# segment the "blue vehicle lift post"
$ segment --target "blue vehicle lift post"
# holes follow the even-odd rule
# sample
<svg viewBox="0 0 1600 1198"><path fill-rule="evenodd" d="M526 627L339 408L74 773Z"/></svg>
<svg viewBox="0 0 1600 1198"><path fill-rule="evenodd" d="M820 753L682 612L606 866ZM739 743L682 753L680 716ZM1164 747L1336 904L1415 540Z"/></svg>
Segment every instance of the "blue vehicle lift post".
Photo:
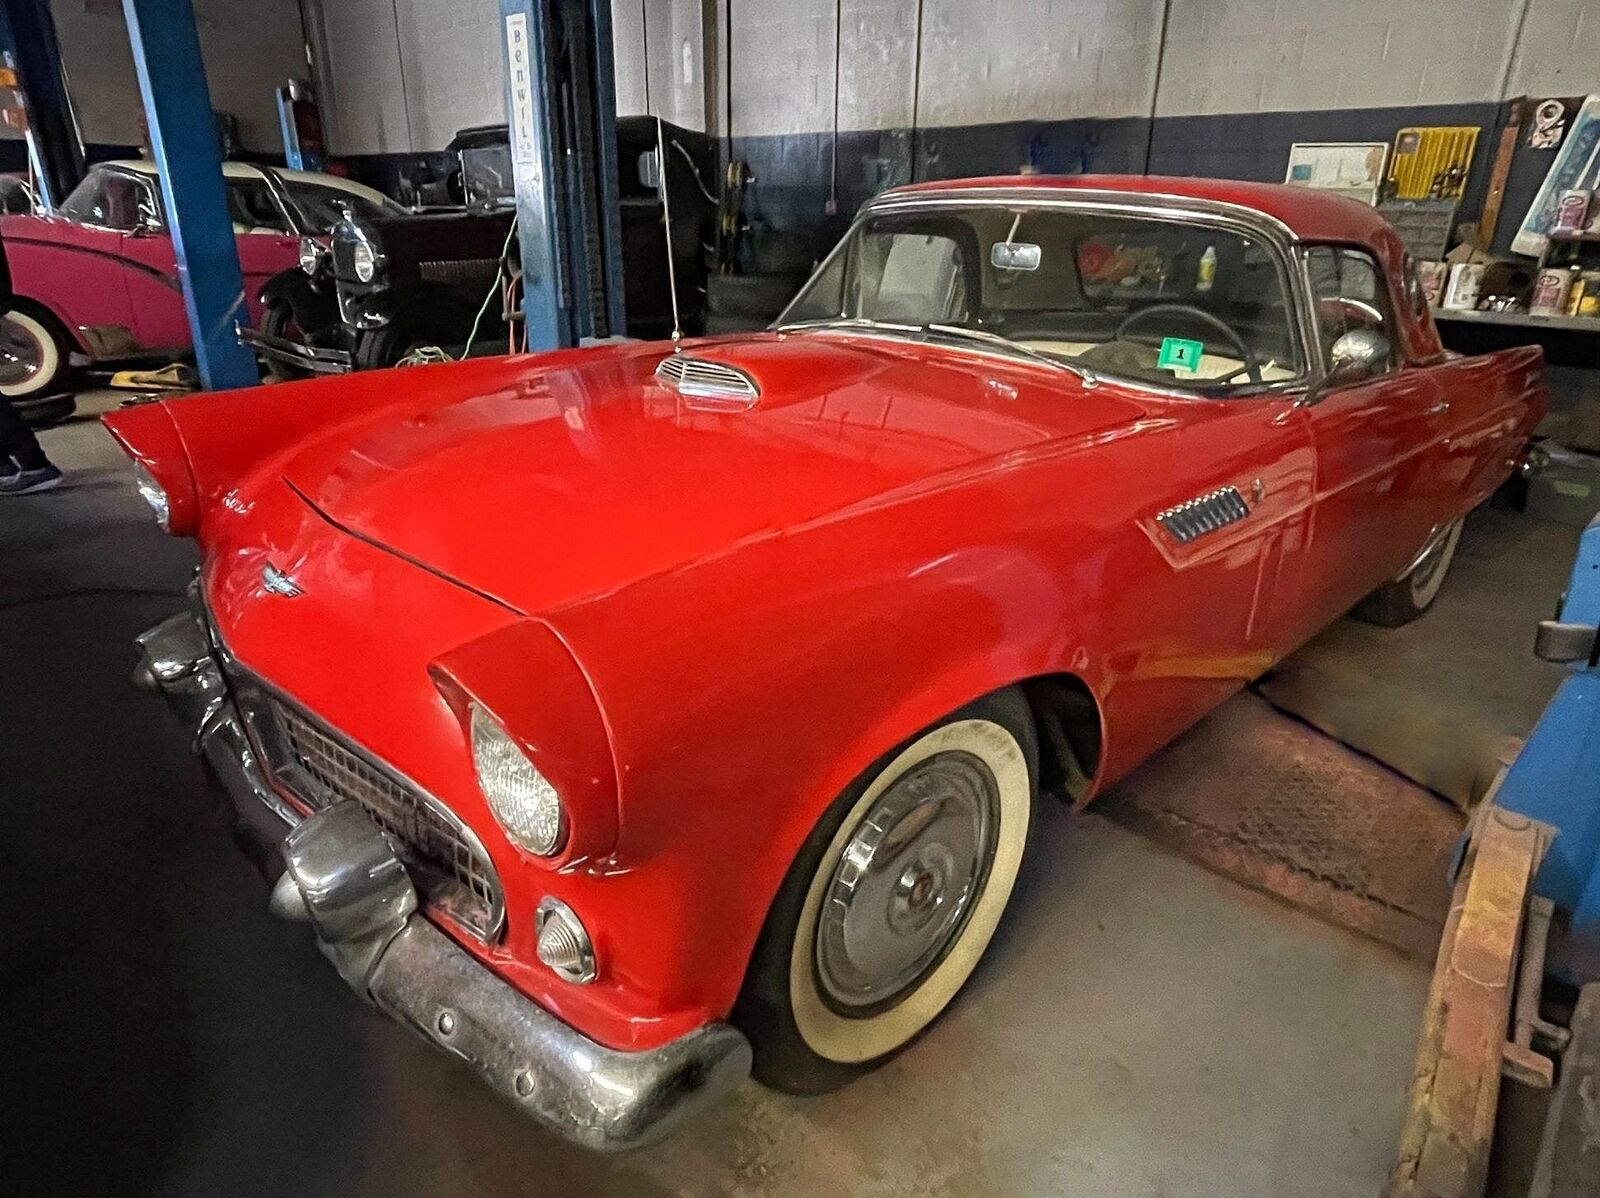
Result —
<svg viewBox="0 0 1600 1198"><path fill-rule="evenodd" d="M53 211L84 176L85 151L67 89L54 23L46 0L4 0L0 7L0 49L8 53L24 96L28 121L27 140L37 174L37 186L42 205Z"/></svg>
<svg viewBox="0 0 1600 1198"><path fill-rule="evenodd" d="M246 319L244 284L222 175L218 132L206 82L191 0L122 0L153 153L159 170L161 190L201 381L208 390L253 386L261 380L254 356L238 339L236 325Z"/></svg>
<svg viewBox="0 0 1600 1198"><path fill-rule="evenodd" d="M517 208L527 348L533 350L572 346L581 340L622 334L625 330L610 5L602 0L499 0L507 75L507 110Z"/></svg>

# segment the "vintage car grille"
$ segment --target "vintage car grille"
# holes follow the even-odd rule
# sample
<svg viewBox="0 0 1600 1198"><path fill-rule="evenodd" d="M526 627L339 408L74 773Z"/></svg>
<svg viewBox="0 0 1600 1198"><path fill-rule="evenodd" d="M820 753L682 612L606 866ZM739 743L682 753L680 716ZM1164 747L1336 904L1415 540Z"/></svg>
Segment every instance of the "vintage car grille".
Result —
<svg viewBox="0 0 1600 1198"><path fill-rule="evenodd" d="M1204 535L1246 518L1251 510L1237 487L1227 486L1160 512L1155 519L1180 543L1188 543Z"/></svg>
<svg viewBox="0 0 1600 1198"><path fill-rule="evenodd" d="M419 276L424 280L480 293L496 280L499 269L499 260L494 258L455 260L424 260L418 263Z"/></svg>
<svg viewBox="0 0 1600 1198"><path fill-rule="evenodd" d="M736 367L683 353L673 353L661 361L655 372L657 379L687 396L712 399L734 400L747 404L759 397L759 389L753 378Z"/></svg>
<svg viewBox="0 0 1600 1198"><path fill-rule="evenodd" d="M504 918L503 894L498 874L475 834L447 808L353 745L274 694L268 694L249 680L239 680L234 687L246 719L261 745L273 778L315 811L341 801L356 801L370 814L408 864L425 900L487 943L498 937Z"/></svg>

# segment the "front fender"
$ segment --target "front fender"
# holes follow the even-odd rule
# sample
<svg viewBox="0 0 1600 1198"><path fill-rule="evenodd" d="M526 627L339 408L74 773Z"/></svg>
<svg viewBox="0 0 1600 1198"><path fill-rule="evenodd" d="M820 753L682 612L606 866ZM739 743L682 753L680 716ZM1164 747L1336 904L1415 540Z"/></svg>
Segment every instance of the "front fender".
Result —
<svg viewBox="0 0 1600 1198"><path fill-rule="evenodd" d="M309 334L316 335L339 324L337 297L331 280L317 281L306 275L303 270L297 268L274 275L261 289L260 298L262 305L276 304L288 306L300 328Z"/></svg>

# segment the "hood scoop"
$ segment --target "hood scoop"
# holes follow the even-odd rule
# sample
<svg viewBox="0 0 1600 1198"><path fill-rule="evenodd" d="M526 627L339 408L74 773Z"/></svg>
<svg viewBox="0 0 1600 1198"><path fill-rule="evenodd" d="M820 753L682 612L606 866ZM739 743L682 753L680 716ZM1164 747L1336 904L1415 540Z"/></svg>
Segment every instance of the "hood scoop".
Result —
<svg viewBox="0 0 1600 1198"><path fill-rule="evenodd" d="M753 407L760 394L760 389L753 377L737 367L702 357L676 352L661 360L655 371L656 380L687 398L705 401L719 408L747 409Z"/></svg>

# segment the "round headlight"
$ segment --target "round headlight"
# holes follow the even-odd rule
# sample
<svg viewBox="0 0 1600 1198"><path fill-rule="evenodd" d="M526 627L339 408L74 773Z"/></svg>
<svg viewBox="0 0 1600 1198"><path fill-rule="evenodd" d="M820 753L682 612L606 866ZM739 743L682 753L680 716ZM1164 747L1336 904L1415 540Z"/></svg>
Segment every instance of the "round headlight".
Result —
<svg viewBox="0 0 1600 1198"><path fill-rule="evenodd" d="M306 237L299 242L299 263L302 270L308 275L314 275L319 267L323 252L322 246L312 238Z"/></svg>
<svg viewBox="0 0 1600 1198"><path fill-rule="evenodd" d="M490 714L475 702L471 709L470 731L474 763L479 785L495 817L511 842L538 856L550 856L560 848L564 826L563 810L559 794Z"/></svg>
<svg viewBox="0 0 1600 1198"><path fill-rule="evenodd" d="M140 495L151 508L162 528L170 530L170 502L164 489L141 463L134 462L134 471L137 489Z"/></svg>
<svg viewBox="0 0 1600 1198"><path fill-rule="evenodd" d="M364 241L358 241L353 246L351 256L354 271L358 280L363 283L371 282L374 277L376 269L376 256L370 244Z"/></svg>

